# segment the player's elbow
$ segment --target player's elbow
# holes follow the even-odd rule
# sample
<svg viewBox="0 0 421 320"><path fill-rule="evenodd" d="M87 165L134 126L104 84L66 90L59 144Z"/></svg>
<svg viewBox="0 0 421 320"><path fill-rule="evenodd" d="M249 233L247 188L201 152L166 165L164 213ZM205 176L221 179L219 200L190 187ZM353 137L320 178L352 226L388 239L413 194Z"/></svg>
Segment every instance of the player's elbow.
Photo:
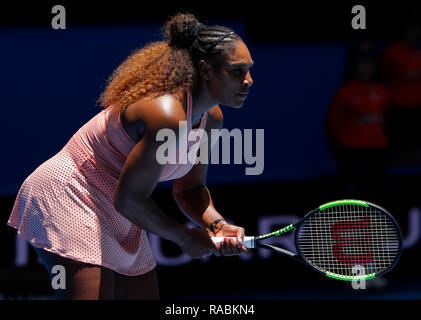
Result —
<svg viewBox="0 0 421 320"><path fill-rule="evenodd" d="M174 200L178 205L181 197L182 197L183 191L183 190L176 188L172 188L172 195Z"/></svg>
<svg viewBox="0 0 421 320"><path fill-rule="evenodd" d="M113 203L116 210L118 212L126 218L130 220L139 213L140 207L142 207L142 202L149 200L149 195L137 195L137 196L121 194L116 194Z"/></svg>
<svg viewBox="0 0 421 320"><path fill-rule="evenodd" d="M179 207L183 207L182 206L185 201L186 194L186 190L181 188L173 188L172 191L172 195L174 200Z"/></svg>
<svg viewBox="0 0 421 320"><path fill-rule="evenodd" d="M115 196L113 203L116 210L118 212L127 218L127 214L128 212L127 208L129 207L128 199L125 197L119 196Z"/></svg>

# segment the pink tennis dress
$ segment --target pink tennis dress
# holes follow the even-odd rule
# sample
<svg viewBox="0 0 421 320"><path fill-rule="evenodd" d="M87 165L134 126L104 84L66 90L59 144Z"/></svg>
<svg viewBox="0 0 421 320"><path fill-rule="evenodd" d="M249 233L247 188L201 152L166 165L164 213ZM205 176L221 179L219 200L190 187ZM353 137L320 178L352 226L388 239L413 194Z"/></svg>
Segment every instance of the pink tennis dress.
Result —
<svg viewBox="0 0 421 320"><path fill-rule="evenodd" d="M61 151L38 167L23 183L17 195L9 220L8 225L17 229L17 234L34 246L77 261L103 266L125 275L140 275L152 270L156 265L146 233L117 212L113 204L113 198L120 174L129 154L136 143L125 131L120 120L120 113L105 108L77 131ZM182 177L191 170L193 161L182 164L165 164L160 181L170 180ZM192 129L192 98L188 91L187 122L188 135ZM208 113L204 113L199 129L204 129ZM191 148L191 141L186 145Z"/></svg>

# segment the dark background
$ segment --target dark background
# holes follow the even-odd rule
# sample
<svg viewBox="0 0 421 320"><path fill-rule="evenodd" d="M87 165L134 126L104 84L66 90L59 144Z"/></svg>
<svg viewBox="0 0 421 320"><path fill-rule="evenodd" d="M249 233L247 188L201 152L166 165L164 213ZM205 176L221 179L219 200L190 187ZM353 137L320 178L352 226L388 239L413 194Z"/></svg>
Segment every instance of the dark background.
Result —
<svg viewBox="0 0 421 320"><path fill-rule="evenodd" d="M113 69L133 50L160 38L160 27L169 16L181 11L195 13L203 23L229 25L245 40L256 63L252 70L254 85L244 107L239 110L224 109L224 126L229 129L265 129L265 170L260 176L245 176L245 165L212 165L209 170L208 182L216 208L233 222L246 228L247 234L256 234L263 217L299 217L323 203L347 196L339 191L337 169L323 132L323 126L329 104L342 79L349 45L354 41L371 40L379 50L396 39L405 18L414 6L408 2L336 1L290 1L278 2L248 2L232 1L152 3L133 1L46 2L42 4L0 4L0 58L2 62L1 97L3 107L1 133L3 149L0 194L3 253L0 259L0 298L32 298L51 294L47 275L31 250L29 259L18 263L15 232L6 223L20 184L39 165L60 150L75 131L100 110L94 104ZM163 264L158 267L163 298L225 297L274 299L293 298L413 298L418 294L421 277L418 266L420 221L419 165L390 165L386 187L380 203L394 215L401 227L407 246L397 267L385 277L389 281L385 287L356 291L350 285L328 279L282 256L272 255L266 259L256 250L247 258L231 257L211 258L206 261L193 261L171 266ZM187 221L171 199L169 182L159 186L153 194L164 210L180 222ZM351 8L356 4L364 5L367 13L367 30L351 29ZM51 29L52 8L56 3L66 7L66 30ZM182 253L172 244L164 241L162 250L167 257L177 257ZM370 195L362 193L353 196L370 201Z"/></svg>

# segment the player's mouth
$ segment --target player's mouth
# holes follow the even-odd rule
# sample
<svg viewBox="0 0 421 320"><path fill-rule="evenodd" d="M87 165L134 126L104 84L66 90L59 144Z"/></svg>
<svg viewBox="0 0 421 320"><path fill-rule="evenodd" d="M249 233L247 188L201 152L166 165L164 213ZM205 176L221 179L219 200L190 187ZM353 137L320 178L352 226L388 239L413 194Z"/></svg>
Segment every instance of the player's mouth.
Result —
<svg viewBox="0 0 421 320"><path fill-rule="evenodd" d="M248 95L249 92L241 92L239 93L236 94L244 99L246 99Z"/></svg>

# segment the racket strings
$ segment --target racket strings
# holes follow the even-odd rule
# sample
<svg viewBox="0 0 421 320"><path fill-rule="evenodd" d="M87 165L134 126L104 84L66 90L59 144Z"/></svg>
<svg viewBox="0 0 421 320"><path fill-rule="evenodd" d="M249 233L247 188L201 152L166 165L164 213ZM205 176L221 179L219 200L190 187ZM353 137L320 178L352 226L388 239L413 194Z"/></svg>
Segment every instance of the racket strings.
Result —
<svg viewBox="0 0 421 320"><path fill-rule="evenodd" d="M329 207L310 216L298 230L297 238L297 244L304 258L312 265L321 271L346 276L356 276L362 272L366 274L379 273L385 270L393 264L400 251L400 235L393 220L380 210L376 208L350 204Z"/></svg>

